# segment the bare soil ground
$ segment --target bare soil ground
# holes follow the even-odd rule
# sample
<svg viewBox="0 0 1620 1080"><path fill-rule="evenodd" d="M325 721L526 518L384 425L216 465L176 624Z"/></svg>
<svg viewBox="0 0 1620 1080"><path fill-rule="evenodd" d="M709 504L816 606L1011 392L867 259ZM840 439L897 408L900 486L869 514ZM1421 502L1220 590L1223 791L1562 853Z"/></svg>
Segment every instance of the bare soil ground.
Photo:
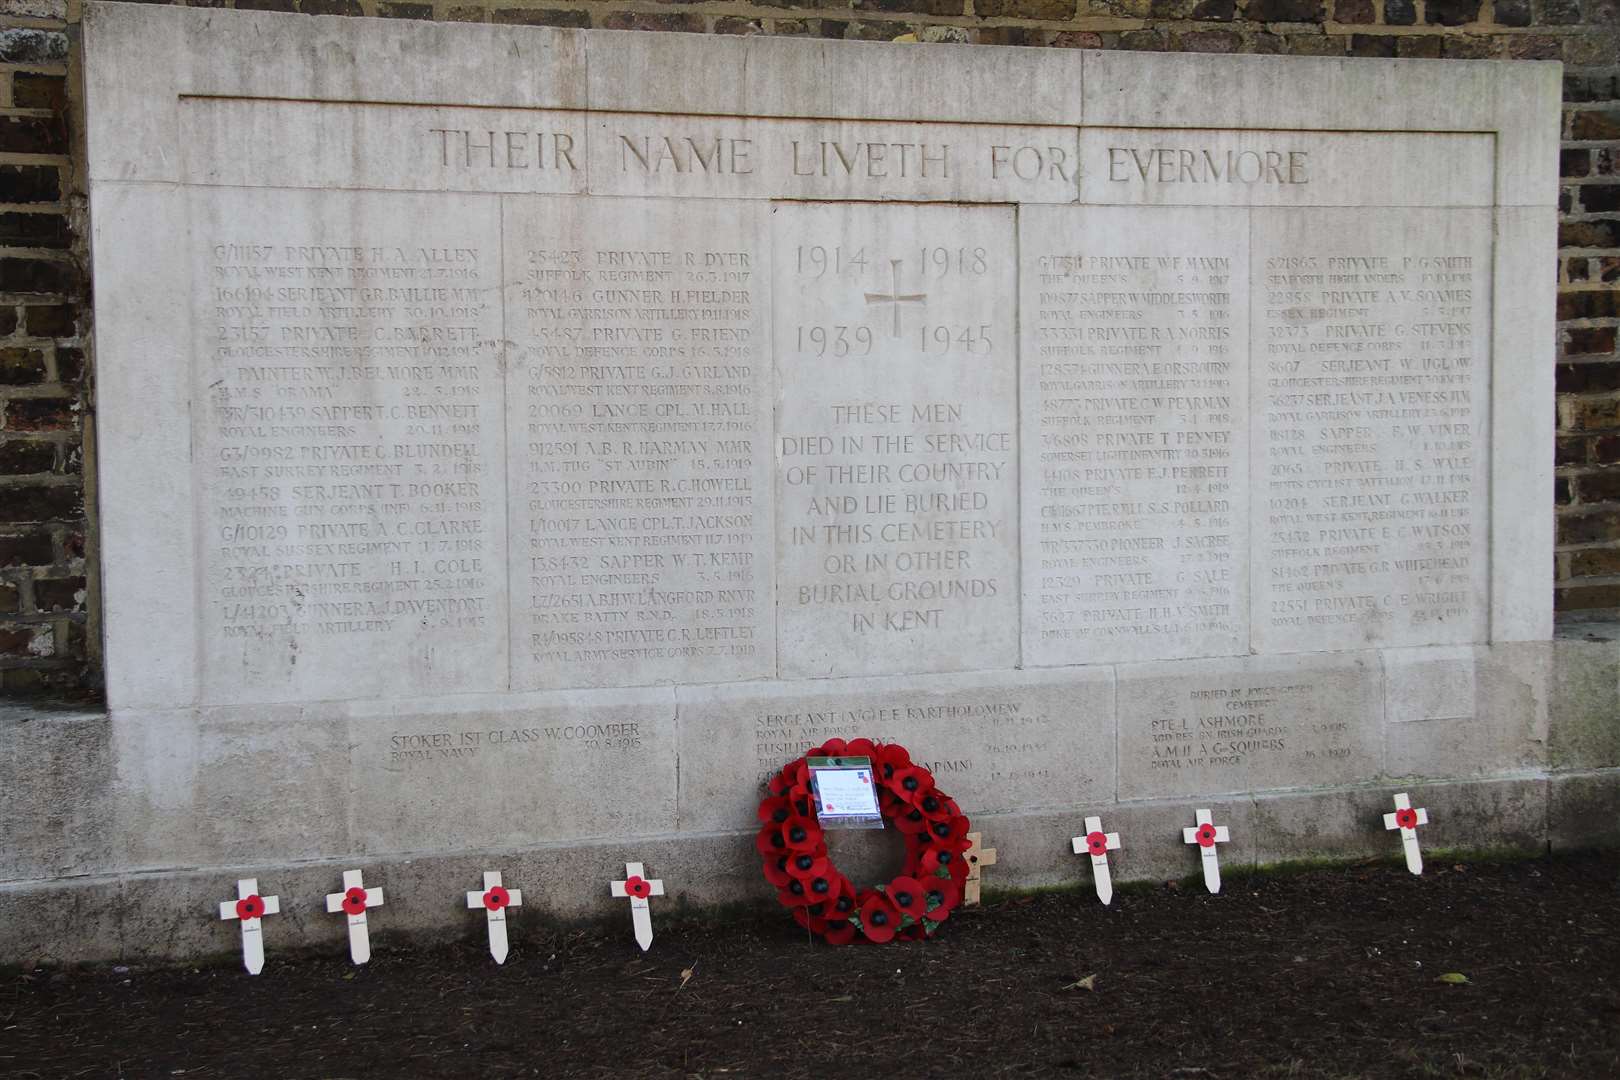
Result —
<svg viewBox="0 0 1620 1080"><path fill-rule="evenodd" d="M658 919L654 949L642 956L623 922L560 930L514 920L512 959L497 969L479 941L436 949L385 949L358 971L342 956L289 958L273 950L264 976L250 978L237 967L13 972L0 979L0 1074L9 1077L622 1077L919 1078L995 1076L1233 1078L1620 1077L1620 852L1503 863L1438 861L1421 880L1390 864L1231 878L1218 898L1190 882L1121 891L1110 911L1085 889L1004 899L954 915L934 942L839 948L810 943L784 912L742 922Z"/></svg>

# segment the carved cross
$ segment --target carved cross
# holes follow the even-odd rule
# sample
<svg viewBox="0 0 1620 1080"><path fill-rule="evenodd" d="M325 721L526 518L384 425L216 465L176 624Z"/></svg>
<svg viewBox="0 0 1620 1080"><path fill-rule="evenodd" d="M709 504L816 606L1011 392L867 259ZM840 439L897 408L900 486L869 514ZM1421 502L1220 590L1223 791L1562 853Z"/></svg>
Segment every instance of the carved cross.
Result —
<svg viewBox="0 0 1620 1080"><path fill-rule="evenodd" d="M899 267L904 260L891 259L892 288L889 294L866 292L865 299L867 304L884 303L893 305L893 337L897 338L901 336L901 304L923 304L926 299L926 293L910 294L900 294L898 282Z"/></svg>

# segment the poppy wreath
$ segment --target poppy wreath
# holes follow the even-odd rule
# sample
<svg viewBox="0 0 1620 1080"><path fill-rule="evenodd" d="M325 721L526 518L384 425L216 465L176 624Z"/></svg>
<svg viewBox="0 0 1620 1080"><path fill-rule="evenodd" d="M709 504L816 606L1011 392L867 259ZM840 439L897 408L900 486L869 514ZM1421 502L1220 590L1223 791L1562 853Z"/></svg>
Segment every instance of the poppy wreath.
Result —
<svg viewBox="0 0 1620 1080"><path fill-rule="evenodd" d="M762 825L756 839L766 879L777 888L779 901L790 910L796 922L835 945L849 944L859 935L874 943L930 938L961 902L962 885L969 871L967 860L969 822L954 800L936 787L930 771L912 762L905 747L859 738L847 742L835 738L786 766L768 782L768 794L757 809ZM808 756L867 757L873 761L882 817L905 836L905 869L888 884L859 890L830 862L823 832L815 815Z"/></svg>

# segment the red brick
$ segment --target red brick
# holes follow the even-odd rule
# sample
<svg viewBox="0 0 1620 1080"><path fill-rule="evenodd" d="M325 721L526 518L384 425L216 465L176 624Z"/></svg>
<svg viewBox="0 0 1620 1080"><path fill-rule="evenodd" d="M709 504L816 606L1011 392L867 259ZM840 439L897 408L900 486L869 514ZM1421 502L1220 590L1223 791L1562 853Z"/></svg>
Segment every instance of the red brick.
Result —
<svg viewBox="0 0 1620 1080"><path fill-rule="evenodd" d="M37 337L62 338L70 338L76 335L75 308L65 305L26 306L24 324L29 335Z"/></svg>
<svg viewBox="0 0 1620 1080"><path fill-rule="evenodd" d="M1076 13L1076 0L976 0L974 13L985 18L1022 18L1042 20L1065 20L1073 18ZM867 11L915 12L938 15L961 15L966 7L958 0L856 0L855 9Z"/></svg>
<svg viewBox="0 0 1620 1080"><path fill-rule="evenodd" d="M761 20L727 16L716 19L713 29L714 34L748 36L763 33L763 26Z"/></svg>
<svg viewBox="0 0 1620 1080"><path fill-rule="evenodd" d="M60 172L55 166L27 165L0 165L0 189L6 202L22 204L57 202L61 196Z"/></svg>
<svg viewBox="0 0 1620 1080"><path fill-rule="evenodd" d="M1563 320L1609 318L1620 316L1620 295L1614 292L1595 289L1584 289L1559 292L1557 299L1557 319Z"/></svg>
<svg viewBox="0 0 1620 1080"><path fill-rule="evenodd" d="M12 432L21 431L71 430L76 424L78 418L72 400L57 398L26 398L12 400L6 403L4 409L4 430Z"/></svg>
<svg viewBox="0 0 1620 1080"><path fill-rule="evenodd" d="M583 11L555 9L501 9L491 12L490 19L496 23L514 25L556 26L561 27L588 28L591 24L590 13Z"/></svg>
<svg viewBox="0 0 1620 1080"><path fill-rule="evenodd" d="M16 107L48 109L58 112L66 112L66 81L65 76L18 72L13 77L13 103Z"/></svg>
<svg viewBox="0 0 1620 1080"><path fill-rule="evenodd" d="M86 590L86 579L81 576L58 579L39 579L34 582L35 607L44 613L83 611L83 600L80 595Z"/></svg>
<svg viewBox="0 0 1620 1080"><path fill-rule="evenodd" d="M49 473L55 468L56 454L55 444L48 442L14 438L0 441L0 474L11 476L32 474ZM0 488L0 498L4 497L4 490Z"/></svg>
<svg viewBox="0 0 1620 1080"><path fill-rule="evenodd" d="M0 245L20 247L63 248L68 246L70 239L65 218L58 212L29 213L25 212L0 212Z"/></svg>
<svg viewBox="0 0 1620 1080"><path fill-rule="evenodd" d="M615 12L605 16L599 23L602 28L623 30L703 32L705 28L702 16L694 13L661 13Z"/></svg>
<svg viewBox="0 0 1620 1080"><path fill-rule="evenodd" d="M1587 474L1583 474L1575 478L1575 488L1581 503L1608 502L1620 499L1620 469Z"/></svg>
<svg viewBox="0 0 1620 1080"><path fill-rule="evenodd" d="M16 386L37 384L44 381L47 375L46 360L43 350L24 347L2 347L0 351L0 385Z"/></svg>
<svg viewBox="0 0 1620 1080"><path fill-rule="evenodd" d="M78 292L80 277L77 268L70 263L41 259L15 258L0 258L0 292L58 294L72 294Z"/></svg>
<svg viewBox="0 0 1620 1080"><path fill-rule="evenodd" d="M1589 141L1620 140L1620 110L1579 110L1573 114L1571 126L1571 139Z"/></svg>
<svg viewBox="0 0 1620 1080"><path fill-rule="evenodd" d="M1577 551L1570 554L1571 577L1620 576L1620 549L1591 549L1582 551Z"/></svg>
<svg viewBox="0 0 1620 1080"><path fill-rule="evenodd" d="M1372 0L1334 0L1333 17L1335 21L1347 24L1370 24L1376 22L1376 12Z"/></svg>
<svg viewBox="0 0 1620 1080"><path fill-rule="evenodd" d="M1456 26L1468 24L1477 20L1481 6L1481 0L1427 0L1425 7L1425 22L1431 25Z"/></svg>
<svg viewBox="0 0 1620 1080"><path fill-rule="evenodd" d="M0 534L0 566L6 567L27 566L50 566L55 560L51 536L43 531L20 533Z"/></svg>
<svg viewBox="0 0 1620 1080"><path fill-rule="evenodd" d="M1395 57L1397 42L1395 36L1355 34L1351 36L1350 54L1359 57Z"/></svg>
<svg viewBox="0 0 1620 1080"><path fill-rule="evenodd" d="M0 116L0 151L15 153L48 154L65 154L68 149L67 132L62 114L54 114L49 117L25 116ZM5 201L18 201L9 198Z"/></svg>
<svg viewBox="0 0 1620 1080"><path fill-rule="evenodd" d="M1620 211L1620 184L1586 184L1579 188L1582 209L1588 213L1596 213Z"/></svg>
<svg viewBox="0 0 1620 1080"><path fill-rule="evenodd" d="M1565 355L1606 354L1614 352L1616 347L1616 327L1569 327L1564 330ZM1562 365L1567 368L1592 369L1602 368L1606 370L1617 365L1593 364ZM1581 389L1592 390L1597 387L1571 387L1566 390L1560 378L1560 392L1577 392ZM1620 369L1613 377L1617 385L1606 389L1620 388ZM1604 376L1605 381L1612 377Z"/></svg>
<svg viewBox="0 0 1620 1080"><path fill-rule="evenodd" d="M77 486L63 484L47 485L20 485L6 487L0 501L0 521L18 523L77 520L83 516L84 510L81 490Z"/></svg>
<svg viewBox="0 0 1620 1080"><path fill-rule="evenodd" d="M1561 610L1585 610L1606 609L1620 606L1620 585L1597 585L1578 587L1562 587L1555 590L1555 607Z"/></svg>
<svg viewBox="0 0 1620 1080"><path fill-rule="evenodd" d="M1620 513L1599 511L1580 513L1561 513L1557 518L1557 544L1562 545L1574 545L1612 541L1620 539Z"/></svg>

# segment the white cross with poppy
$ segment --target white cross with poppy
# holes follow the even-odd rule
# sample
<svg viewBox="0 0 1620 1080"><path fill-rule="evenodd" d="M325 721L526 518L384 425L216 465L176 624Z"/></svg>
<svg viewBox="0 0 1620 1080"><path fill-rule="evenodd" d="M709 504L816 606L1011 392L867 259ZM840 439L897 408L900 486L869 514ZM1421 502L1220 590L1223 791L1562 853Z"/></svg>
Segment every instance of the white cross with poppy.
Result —
<svg viewBox="0 0 1620 1080"><path fill-rule="evenodd" d="M239 879L237 883L238 900L219 903L219 911L221 920L239 919L245 968L250 974L257 975L262 971L264 963L262 917L279 913L279 898L275 896L261 897L258 893L257 879Z"/></svg>
<svg viewBox="0 0 1620 1080"><path fill-rule="evenodd" d="M982 848L981 839L982 834L978 832L970 832L965 835L971 843L965 854L969 869L963 883L963 906L975 905L979 903L982 880L982 867L997 864L997 854L995 848Z"/></svg>
<svg viewBox="0 0 1620 1080"><path fill-rule="evenodd" d="M1425 808L1411 808L1408 792L1393 795L1395 812L1383 815L1386 830L1399 830L1403 843L1407 867L1412 874L1421 876L1423 865L1416 829L1420 826L1425 826L1430 822Z"/></svg>
<svg viewBox="0 0 1620 1080"><path fill-rule="evenodd" d="M1110 905L1112 897L1112 885L1107 852L1121 848L1119 833L1103 833L1100 817L1092 816L1085 818L1086 835L1071 838L1075 854L1089 853L1093 868L1096 893L1103 904Z"/></svg>
<svg viewBox="0 0 1620 1080"><path fill-rule="evenodd" d="M369 962L370 954L367 909L384 905L383 889L364 887L361 869L343 871L344 891L326 895L326 904L328 913L344 912L347 916L351 958L356 965Z"/></svg>
<svg viewBox="0 0 1620 1080"><path fill-rule="evenodd" d="M1195 814L1196 826L1183 829L1185 844L1199 844L1205 883L1209 893L1218 894L1221 888L1220 871L1216 844L1230 841L1229 829L1225 826L1218 826L1213 823L1211 812L1207 809L1198 809Z"/></svg>
<svg viewBox="0 0 1620 1080"><path fill-rule="evenodd" d="M506 908L522 906L521 890L505 888L502 883L502 874L498 871L484 871L483 876L484 888L480 891L470 891L466 893L468 910L482 909L486 910L490 951L497 964L504 964L508 954L508 944Z"/></svg>
<svg viewBox="0 0 1620 1080"><path fill-rule="evenodd" d="M648 896L664 896L664 885L661 879L645 879L643 863L637 862L626 863L626 880L610 882L611 895L616 898L629 898L636 941L643 951L649 950L653 935Z"/></svg>

